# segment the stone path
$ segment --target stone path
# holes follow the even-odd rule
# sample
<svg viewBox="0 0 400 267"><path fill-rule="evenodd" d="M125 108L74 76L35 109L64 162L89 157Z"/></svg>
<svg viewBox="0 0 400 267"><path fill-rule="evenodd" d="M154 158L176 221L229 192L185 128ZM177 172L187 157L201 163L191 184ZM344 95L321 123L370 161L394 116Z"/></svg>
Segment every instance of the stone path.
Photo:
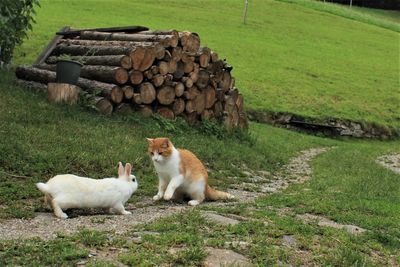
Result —
<svg viewBox="0 0 400 267"><path fill-rule="evenodd" d="M393 171L393 172L398 173L400 174L400 153L393 153L389 154L383 155L377 158L376 162Z"/></svg>
<svg viewBox="0 0 400 267"><path fill-rule="evenodd" d="M183 204L162 202L154 203L151 198L145 197L138 203L131 203L125 208L133 213L125 216L117 215L95 214L78 214L78 216L65 220L61 220L54 217L52 213L37 213L36 217L32 219L13 219L0 222L0 239L25 239L38 236L46 240L55 238L58 232L69 234L73 233L84 227L84 228L108 231L112 231L118 234L122 234L132 226L137 224L148 223L158 218L166 217L185 210L194 208ZM315 148L307 150L301 151L298 156L291 159L288 164L283 166L277 173L273 175L265 171L243 171L244 174L248 176L249 183L244 183L236 188L227 190L236 197L236 202L208 202L201 205L222 206L236 205L239 202L248 202L253 201L257 198L266 194L278 192L283 190L293 183L303 183L311 178L312 170L309 163L313 158L329 149L330 148ZM242 255L228 249L207 248L208 256L202 265L207 266L251 266L249 260ZM205 211L201 213L207 219L216 223L227 225L233 225L248 219L237 215L231 214L220 215L215 212ZM240 241L234 241L225 243L225 248L238 247L245 247L249 245L246 242ZM284 236L284 243L289 246L296 246L296 241L290 236ZM101 258L99 254L93 257ZM110 251L110 255L116 252ZM85 265L84 261L80 264Z"/></svg>

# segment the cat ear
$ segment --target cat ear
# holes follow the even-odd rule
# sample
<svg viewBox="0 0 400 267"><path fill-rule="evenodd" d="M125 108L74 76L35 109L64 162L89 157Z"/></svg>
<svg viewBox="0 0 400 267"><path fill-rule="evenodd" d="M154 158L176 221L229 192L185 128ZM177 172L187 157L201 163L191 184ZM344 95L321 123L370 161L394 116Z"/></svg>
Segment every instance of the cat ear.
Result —
<svg viewBox="0 0 400 267"><path fill-rule="evenodd" d="M120 177L124 175L124 171L125 171L123 166L121 162L119 162L118 165L118 176Z"/></svg>
<svg viewBox="0 0 400 267"><path fill-rule="evenodd" d="M161 147L164 148L168 148L169 146L169 139L167 138L165 138L163 142Z"/></svg>
<svg viewBox="0 0 400 267"><path fill-rule="evenodd" d="M128 178L131 174L132 167L130 163L127 163L125 166L125 174Z"/></svg>
<svg viewBox="0 0 400 267"><path fill-rule="evenodd" d="M149 145L152 145L154 140L155 139L147 138L145 139L148 141Z"/></svg>

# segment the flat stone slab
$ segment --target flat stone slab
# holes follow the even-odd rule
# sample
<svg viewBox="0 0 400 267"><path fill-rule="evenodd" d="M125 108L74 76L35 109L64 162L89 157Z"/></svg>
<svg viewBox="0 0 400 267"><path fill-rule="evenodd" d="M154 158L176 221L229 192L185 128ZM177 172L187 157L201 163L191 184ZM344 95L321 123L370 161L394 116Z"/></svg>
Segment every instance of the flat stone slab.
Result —
<svg viewBox="0 0 400 267"><path fill-rule="evenodd" d="M396 173L400 174L400 153L392 153L394 154L389 154L378 157L376 161L380 164Z"/></svg>
<svg viewBox="0 0 400 267"><path fill-rule="evenodd" d="M225 225L235 225L239 223L239 221L238 220L226 217L223 216L216 213L210 212L201 212L202 216L209 220L218 224Z"/></svg>
<svg viewBox="0 0 400 267"><path fill-rule="evenodd" d="M351 234L357 235L362 233L366 231L366 229L353 225L347 225L338 223L323 217L306 213L307 214L295 215L305 223L316 222L318 226L326 227L330 227L338 229L343 229L350 233Z"/></svg>
<svg viewBox="0 0 400 267"><path fill-rule="evenodd" d="M202 266L207 267L233 266L238 267L243 267L252 266L252 265L246 257L242 255L231 250L222 249L214 248L206 248L207 254L208 252L208 256L204 261Z"/></svg>

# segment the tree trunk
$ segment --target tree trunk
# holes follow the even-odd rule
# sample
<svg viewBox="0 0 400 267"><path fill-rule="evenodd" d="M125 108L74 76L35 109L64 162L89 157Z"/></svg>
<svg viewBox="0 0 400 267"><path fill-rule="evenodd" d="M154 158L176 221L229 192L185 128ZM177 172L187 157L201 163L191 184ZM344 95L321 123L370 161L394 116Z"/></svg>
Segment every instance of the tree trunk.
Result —
<svg viewBox="0 0 400 267"><path fill-rule="evenodd" d="M86 65L88 66L83 66L81 69L81 77L85 77L86 78L100 81L109 83L124 84L128 81L129 77L128 73L125 69L120 67L100 66L94 66Z"/></svg>
<svg viewBox="0 0 400 267"><path fill-rule="evenodd" d="M183 51L189 51L187 52L195 53L199 50L200 46L200 39L197 33L183 32L179 32L179 39L183 49Z"/></svg>
<svg viewBox="0 0 400 267"><path fill-rule="evenodd" d="M79 93L81 89L78 86L69 84L61 83L48 83L48 98L49 102L56 103L61 103L76 104L78 101Z"/></svg>
<svg viewBox="0 0 400 267"><path fill-rule="evenodd" d="M132 86L125 86L123 87L122 88L122 89L124 96L125 99L132 99L134 92L134 90Z"/></svg>
<svg viewBox="0 0 400 267"><path fill-rule="evenodd" d="M91 31L83 31L80 36L81 39L90 40L113 40L124 41L147 42L154 42L159 43L165 47L176 47L178 43L178 38L174 35L166 35L144 34L133 34L115 33L111 33Z"/></svg>
<svg viewBox="0 0 400 267"><path fill-rule="evenodd" d="M111 94L110 97L112 101L112 102L117 104L121 103L124 97L124 93L122 89L119 87L115 87L111 90Z"/></svg>
<svg viewBox="0 0 400 267"><path fill-rule="evenodd" d="M176 116L184 112L185 110L185 105L186 105L184 100L181 98L176 98L173 104L172 109L174 113Z"/></svg>
<svg viewBox="0 0 400 267"><path fill-rule="evenodd" d="M135 48L131 51L130 55L132 62L133 68L136 70L144 71L150 68L154 62L155 58L155 48L151 46L147 47L140 46Z"/></svg>
<svg viewBox="0 0 400 267"><path fill-rule="evenodd" d="M143 73L140 71L136 70L132 70L129 74L130 80L133 85L140 85L138 84L142 83L144 76L143 78Z"/></svg>
<svg viewBox="0 0 400 267"><path fill-rule="evenodd" d="M147 82L140 84L140 88L139 90L142 103L147 104L151 104L156 98L156 91L154 87L151 83Z"/></svg>
<svg viewBox="0 0 400 267"><path fill-rule="evenodd" d="M200 90L208 86L210 80L210 76L208 72L204 70L200 70L198 74L198 79L196 83L196 84Z"/></svg>
<svg viewBox="0 0 400 267"><path fill-rule="evenodd" d="M130 57L125 55L111 55L107 56L71 56L71 60L76 60L79 62L84 62L85 65L101 65L114 66L118 66L122 67L127 70L132 68L132 62ZM46 62L50 64L56 64L57 62L60 58L58 57L52 56L47 59Z"/></svg>
<svg viewBox="0 0 400 267"><path fill-rule="evenodd" d="M159 106L157 109L157 113L161 115L163 117L167 119L174 119L175 116L173 111L169 108L167 107Z"/></svg>
<svg viewBox="0 0 400 267"><path fill-rule="evenodd" d="M161 105L167 105L172 104L175 98L175 91L173 87L169 86L164 86L158 90L157 95L157 99Z"/></svg>
<svg viewBox="0 0 400 267"><path fill-rule="evenodd" d="M114 46L93 46L73 45L69 45L61 44L56 47L53 51L52 55L58 56L62 54L66 54L74 56L93 56L114 55L129 55L133 48L132 47Z"/></svg>

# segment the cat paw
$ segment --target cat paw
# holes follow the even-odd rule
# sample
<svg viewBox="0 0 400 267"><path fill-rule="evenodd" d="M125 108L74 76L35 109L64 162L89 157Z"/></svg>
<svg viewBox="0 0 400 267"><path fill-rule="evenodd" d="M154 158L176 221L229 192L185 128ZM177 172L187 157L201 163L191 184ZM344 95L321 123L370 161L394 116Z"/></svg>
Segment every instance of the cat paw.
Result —
<svg viewBox="0 0 400 267"><path fill-rule="evenodd" d="M123 210L122 215L131 215L132 213L128 211L124 211Z"/></svg>
<svg viewBox="0 0 400 267"><path fill-rule="evenodd" d="M163 200L167 200L167 201L172 199L172 195L168 194L165 194L163 198L165 199Z"/></svg>
<svg viewBox="0 0 400 267"><path fill-rule="evenodd" d="M60 213L62 214L56 214L57 217L61 219L67 219L68 217L68 215L64 213Z"/></svg>
<svg viewBox="0 0 400 267"><path fill-rule="evenodd" d="M192 206L196 206L200 204L200 202L196 200L192 200L188 202L188 205Z"/></svg>
<svg viewBox="0 0 400 267"><path fill-rule="evenodd" d="M162 197L161 196L157 194L158 195L153 196L153 200L156 201L160 200Z"/></svg>

